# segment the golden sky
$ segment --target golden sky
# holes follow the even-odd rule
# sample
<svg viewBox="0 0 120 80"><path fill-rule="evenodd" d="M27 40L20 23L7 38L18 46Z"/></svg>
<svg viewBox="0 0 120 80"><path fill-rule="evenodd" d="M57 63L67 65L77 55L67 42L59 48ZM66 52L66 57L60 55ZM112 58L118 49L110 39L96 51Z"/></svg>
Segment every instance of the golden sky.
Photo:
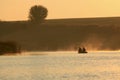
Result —
<svg viewBox="0 0 120 80"><path fill-rule="evenodd" d="M47 19L54 19L58 18L56 19L63 18L75 18L98 17L109 17L120 16L120 0L0 0L0 20L26 20L28 19L28 15L30 7L37 4L37 5L41 5L45 6L48 10L49 11Z"/></svg>

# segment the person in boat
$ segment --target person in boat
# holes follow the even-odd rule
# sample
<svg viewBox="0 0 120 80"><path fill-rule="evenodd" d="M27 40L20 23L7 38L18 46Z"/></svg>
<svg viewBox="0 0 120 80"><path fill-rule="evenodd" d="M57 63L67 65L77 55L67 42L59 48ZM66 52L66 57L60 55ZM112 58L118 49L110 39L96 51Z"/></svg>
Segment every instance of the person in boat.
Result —
<svg viewBox="0 0 120 80"><path fill-rule="evenodd" d="M78 49L78 53L81 53L82 52L82 48L80 46Z"/></svg>
<svg viewBox="0 0 120 80"><path fill-rule="evenodd" d="M83 47L84 48L79 47L78 49L78 53L87 53L86 49Z"/></svg>
<svg viewBox="0 0 120 80"><path fill-rule="evenodd" d="M83 53L87 53L86 49L83 47Z"/></svg>

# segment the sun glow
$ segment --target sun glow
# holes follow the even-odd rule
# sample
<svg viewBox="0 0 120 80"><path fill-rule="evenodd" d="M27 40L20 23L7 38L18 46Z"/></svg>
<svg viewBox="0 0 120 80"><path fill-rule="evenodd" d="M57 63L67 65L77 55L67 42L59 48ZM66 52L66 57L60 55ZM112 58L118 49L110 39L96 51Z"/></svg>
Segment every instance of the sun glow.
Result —
<svg viewBox="0 0 120 80"><path fill-rule="evenodd" d="M42 5L48 8L49 13L47 19L60 18L73 18L94 17L101 17L116 16L120 16L120 9L119 11L120 4L119 6L120 1L118 0L99 0L101 1L95 0L74 0L76 1L72 0L58 0L60 1L54 0L45 0L47 1L43 0L14 0L10 1L12 0L0 0L0 6L1 4L0 11L0 17L1 15L0 19L5 20L27 20L29 10L31 6L36 5ZM14 2L14 6L13 4Z"/></svg>

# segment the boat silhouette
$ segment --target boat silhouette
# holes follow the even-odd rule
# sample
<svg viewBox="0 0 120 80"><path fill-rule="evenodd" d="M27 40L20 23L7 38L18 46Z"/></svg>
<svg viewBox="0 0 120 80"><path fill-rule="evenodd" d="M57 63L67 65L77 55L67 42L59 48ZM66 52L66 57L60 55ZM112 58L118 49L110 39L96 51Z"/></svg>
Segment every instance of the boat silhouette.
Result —
<svg viewBox="0 0 120 80"><path fill-rule="evenodd" d="M81 53L87 53L86 49L83 47L84 48L79 47L78 50L79 55Z"/></svg>

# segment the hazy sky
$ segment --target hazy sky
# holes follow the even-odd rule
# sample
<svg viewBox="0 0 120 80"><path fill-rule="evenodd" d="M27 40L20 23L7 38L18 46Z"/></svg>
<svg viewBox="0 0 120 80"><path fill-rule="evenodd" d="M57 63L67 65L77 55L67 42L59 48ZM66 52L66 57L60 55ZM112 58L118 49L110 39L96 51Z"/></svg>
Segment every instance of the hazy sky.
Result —
<svg viewBox="0 0 120 80"><path fill-rule="evenodd" d="M30 7L37 4L37 5L41 5L45 6L48 10L49 11L47 19L62 18L75 18L92 17L105 17L120 16L120 0L0 0L0 20L26 20L28 19L28 15Z"/></svg>

